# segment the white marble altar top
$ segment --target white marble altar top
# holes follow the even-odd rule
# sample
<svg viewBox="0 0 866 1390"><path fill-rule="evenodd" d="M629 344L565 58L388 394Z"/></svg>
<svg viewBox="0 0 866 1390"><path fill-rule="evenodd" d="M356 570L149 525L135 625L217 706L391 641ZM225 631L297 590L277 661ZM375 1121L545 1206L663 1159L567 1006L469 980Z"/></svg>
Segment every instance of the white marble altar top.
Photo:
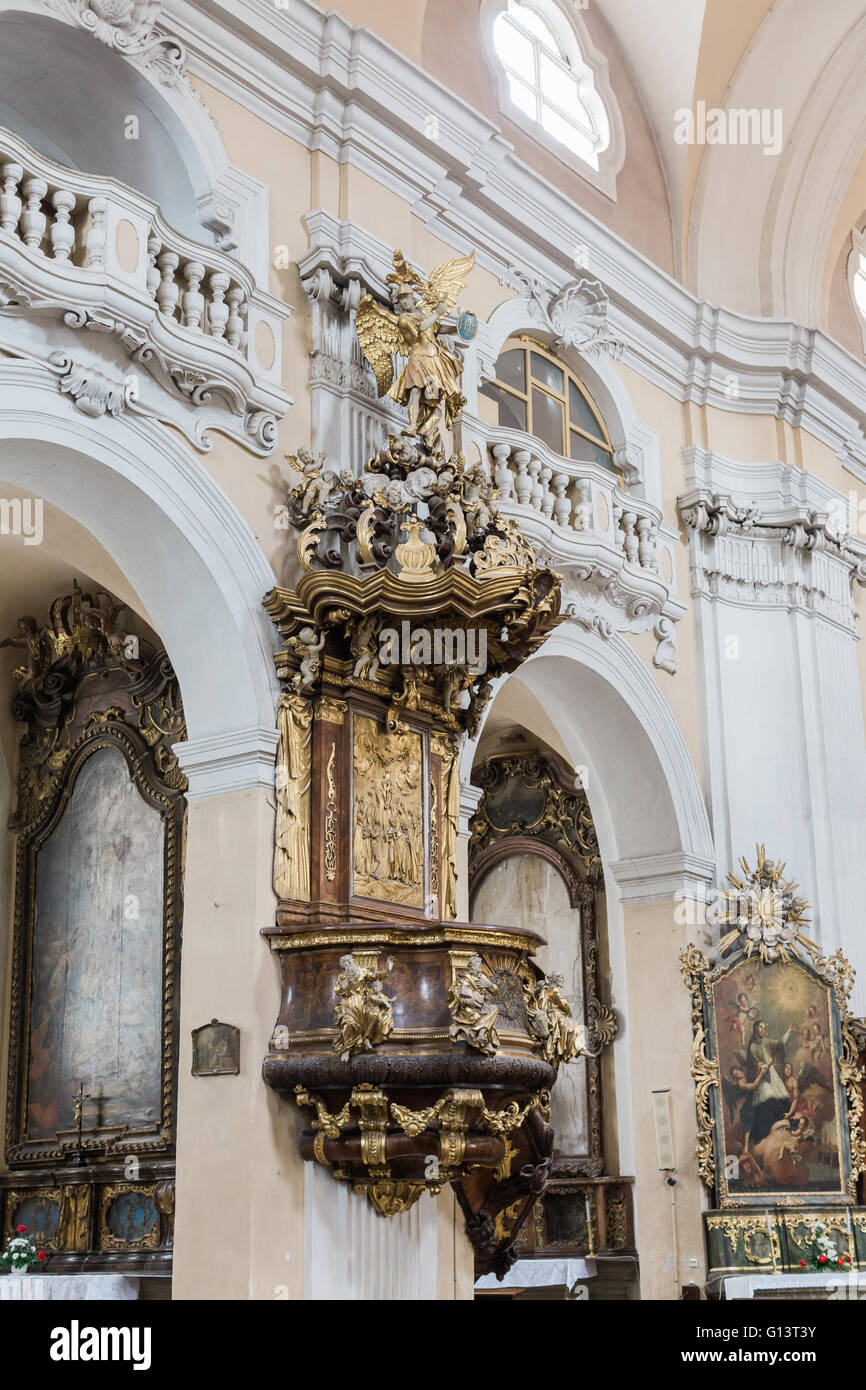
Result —
<svg viewBox="0 0 866 1390"><path fill-rule="evenodd" d="M43 1275L35 1273L21 1275L12 1274L0 1278L0 1301L31 1300L35 1301L44 1300L90 1301L105 1300L126 1301L137 1300L139 1280L120 1275L94 1274Z"/></svg>

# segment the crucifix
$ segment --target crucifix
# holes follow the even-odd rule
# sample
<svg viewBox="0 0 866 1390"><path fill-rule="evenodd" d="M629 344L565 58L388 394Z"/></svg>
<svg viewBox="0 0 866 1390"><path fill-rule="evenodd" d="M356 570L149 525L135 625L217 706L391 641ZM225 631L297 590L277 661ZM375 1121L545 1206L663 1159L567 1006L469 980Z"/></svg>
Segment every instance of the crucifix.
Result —
<svg viewBox="0 0 866 1390"><path fill-rule="evenodd" d="M79 1167L82 1163L82 1143L83 1111L84 1103L92 1097L84 1092L83 1079L80 1083L78 1092L72 1096L74 1111L74 1120L77 1132L77 1149L73 1164Z"/></svg>

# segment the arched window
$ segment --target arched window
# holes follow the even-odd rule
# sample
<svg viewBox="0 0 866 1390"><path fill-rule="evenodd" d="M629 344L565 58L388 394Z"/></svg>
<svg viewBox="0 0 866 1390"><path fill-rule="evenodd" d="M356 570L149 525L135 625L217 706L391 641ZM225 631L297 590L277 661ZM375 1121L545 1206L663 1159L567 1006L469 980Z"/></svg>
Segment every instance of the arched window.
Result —
<svg viewBox="0 0 866 1390"><path fill-rule="evenodd" d="M866 353L866 232L862 232L855 228L852 234L852 249L849 255L847 264L849 287L854 307L859 323L863 340L864 353Z"/></svg>
<svg viewBox="0 0 866 1390"><path fill-rule="evenodd" d="M593 462L613 470L613 450L605 424L596 404L582 382L542 345L529 338L508 341L497 360L495 381L481 385L481 394L495 401L498 409L498 424L534 435L555 453L570 459Z"/></svg>
<svg viewBox="0 0 866 1390"><path fill-rule="evenodd" d="M604 103L596 88L594 73L581 56L576 33L552 3L524 3L520 0L508 0L506 8L497 15L493 27L493 47L507 75L510 99L521 113L536 123L553 139L571 151L595 170L599 170L599 155L608 148L611 140L610 125Z"/></svg>

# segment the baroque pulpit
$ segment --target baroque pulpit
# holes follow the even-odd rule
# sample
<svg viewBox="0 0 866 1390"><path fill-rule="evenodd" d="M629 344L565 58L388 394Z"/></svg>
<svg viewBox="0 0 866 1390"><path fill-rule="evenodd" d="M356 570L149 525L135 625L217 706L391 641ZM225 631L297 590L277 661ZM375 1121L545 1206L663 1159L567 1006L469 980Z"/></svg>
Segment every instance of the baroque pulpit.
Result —
<svg viewBox="0 0 866 1390"><path fill-rule="evenodd" d="M398 251L391 280L393 311L366 297L357 309L357 335L380 387L408 409L408 427L370 458L359 477L301 449L291 460L300 478L288 497L301 575L292 589L274 588L264 602L283 639L276 661L281 684L274 877L279 906L267 936L282 965L282 998L264 1069L265 1081L305 1108L302 1153L366 1196L383 1217L404 1211L425 1192L456 1182L477 1249L496 1252L495 1213L517 1202L529 1210L546 1181L552 1142L548 1105L558 1067L588 1046L554 978L545 979L533 959L542 937L507 925L456 921L461 741L477 731L494 679L518 667L559 623L560 577L540 564L514 523L501 517L485 465L466 461L460 446L460 356L443 341L472 256L444 264L425 282ZM395 381L394 357L406 359Z"/></svg>

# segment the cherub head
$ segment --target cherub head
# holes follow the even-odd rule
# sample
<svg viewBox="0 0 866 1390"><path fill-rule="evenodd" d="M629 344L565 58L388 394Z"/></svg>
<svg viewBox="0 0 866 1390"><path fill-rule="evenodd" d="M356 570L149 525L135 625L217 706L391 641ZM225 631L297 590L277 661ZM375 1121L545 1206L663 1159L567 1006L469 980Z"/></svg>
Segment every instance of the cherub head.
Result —
<svg viewBox="0 0 866 1390"><path fill-rule="evenodd" d="M356 980L360 977L361 969L354 957L349 953L340 958L340 967L343 974L350 980Z"/></svg>

